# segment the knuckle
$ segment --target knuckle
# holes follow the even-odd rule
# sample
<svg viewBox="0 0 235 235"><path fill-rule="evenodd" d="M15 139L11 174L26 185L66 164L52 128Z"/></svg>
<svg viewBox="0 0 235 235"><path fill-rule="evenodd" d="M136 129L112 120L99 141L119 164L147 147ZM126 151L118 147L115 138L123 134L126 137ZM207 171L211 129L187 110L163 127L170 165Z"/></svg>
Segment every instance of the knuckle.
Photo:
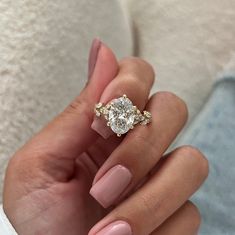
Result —
<svg viewBox="0 0 235 235"><path fill-rule="evenodd" d="M152 138L149 138L145 135L135 134L137 133L135 133L132 138L131 147L133 156L141 156L146 155L149 157L145 158L145 164L140 166L138 158L134 158L136 159L136 162L135 167L140 167L140 171L146 168L146 170L150 166L156 162L156 159L160 158L156 147L155 142L150 140Z"/></svg>
<svg viewBox="0 0 235 235"><path fill-rule="evenodd" d="M123 89L124 87L128 87L132 88L135 87L135 91L136 90L142 94L143 94L143 93L146 89L145 83L143 86L143 82L137 77L139 76L135 76L137 75L133 73L129 73L125 75L125 80L123 82Z"/></svg>
<svg viewBox="0 0 235 235"><path fill-rule="evenodd" d="M200 150L195 147L188 145L187 145L179 148L180 154L182 156L193 156L189 159L192 159L194 164L194 167L196 167L198 173L204 178L205 178L208 176L209 170L209 163L205 156L202 154Z"/></svg>
<svg viewBox="0 0 235 235"><path fill-rule="evenodd" d="M67 108L67 111L78 112L83 109L83 108L85 105L85 103L83 99L77 98L71 102Z"/></svg>
<svg viewBox="0 0 235 235"><path fill-rule="evenodd" d="M142 172L148 169L148 165L149 166L151 161L151 157L146 158L145 163L146 164L142 165L141 166L139 158L135 156L141 156L145 154L146 154L146 150L149 154L150 149L146 148L147 146L148 145L144 142L140 142L141 140L141 139L134 137L132 140L130 144L131 154L130 154L130 150L125 149L122 153L119 158L122 161L120 162L125 162L126 167L132 171L133 172L134 172L135 177L141 176L141 172ZM126 159L128 155L129 156L131 155L132 156L128 158L128 162ZM150 156L150 154L147 155Z"/></svg>
<svg viewBox="0 0 235 235"><path fill-rule="evenodd" d="M135 63L135 66L141 68L142 68L150 74L147 75L153 79L155 76L155 71L153 67L150 63L143 59L139 58L133 58L133 63Z"/></svg>
<svg viewBox="0 0 235 235"><path fill-rule="evenodd" d="M154 214L155 208L160 207L160 204L159 206L158 203L154 202L156 203L153 203L153 199L151 198L154 198L150 196L152 195L146 196L147 195L142 195L140 196L139 197L139 201L141 204L139 205L142 205L144 213L145 211L147 215L148 214ZM158 205L155 206L153 205L156 204Z"/></svg>
<svg viewBox="0 0 235 235"><path fill-rule="evenodd" d="M150 63L143 59L138 57L127 57L123 58L120 62L120 65L123 65L128 63L129 66L133 66L135 68L143 67L147 69L154 74L154 70L152 65Z"/></svg>
<svg viewBox="0 0 235 235"><path fill-rule="evenodd" d="M134 74L139 72L140 70L143 71L144 71L146 80L147 79L149 79L150 83L153 84L155 76L155 71L152 65L145 60L137 57L126 57L120 61L120 67L128 67L129 69L127 70L132 71L133 71ZM136 75L134 76L140 78L140 76L136 76Z"/></svg>
<svg viewBox="0 0 235 235"><path fill-rule="evenodd" d="M186 209L187 211L188 209L188 215L190 218L191 224L192 222L192 228L193 226L194 230L196 230L200 227L201 221L201 215L199 209L196 207L197 206L190 201L187 201L185 205Z"/></svg>
<svg viewBox="0 0 235 235"><path fill-rule="evenodd" d="M65 110L60 116L62 116L62 117L68 114L83 115L88 116L86 117L90 118L90 113L91 113L88 107L90 107L90 104L89 106L88 101L80 97L78 97L70 103Z"/></svg>
<svg viewBox="0 0 235 235"><path fill-rule="evenodd" d="M113 97L113 93L115 93L115 97L119 97L125 94L131 99L131 100L136 101L133 103L139 107L140 104L144 104L147 103L148 98L146 95L146 86L145 86L140 82L131 74L126 74L125 77L125 79L119 80L117 86L115 86L115 90L112 94ZM136 93L140 94L140 95L142 99L140 99L136 97ZM139 102L136 102L137 100Z"/></svg>
<svg viewBox="0 0 235 235"><path fill-rule="evenodd" d="M179 97L175 94L171 92L167 91L163 91L156 93L157 98L168 104L168 106L172 107L176 112L183 116L183 117L186 121L188 117L188 109L186 104L184 100Z"/></svg>

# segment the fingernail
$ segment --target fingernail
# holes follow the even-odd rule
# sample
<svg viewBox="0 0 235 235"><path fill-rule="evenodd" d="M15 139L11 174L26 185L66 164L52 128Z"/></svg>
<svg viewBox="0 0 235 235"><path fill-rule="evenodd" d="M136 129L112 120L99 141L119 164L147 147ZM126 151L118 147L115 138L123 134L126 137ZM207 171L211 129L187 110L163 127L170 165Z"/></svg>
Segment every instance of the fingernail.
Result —
<svg viewBox="0 0 235 235"><path fill-rule="evenodd" d="M96 115L92 123L91 128L95 131L105 139L108 139L111 135L112 137L113 133L111 129L107 126L105 121L103 119L97 118Z"/></svg>
<svg viewBox="0 0 235 235"><path fill-rule="evenodd" d="M95 234L98 235L132 235L132 231L130 226L127 222L123 221L117 221L110 224L97 233Z"/></svg>
<svg viewBox="0 0 235 235"><path fill-rule="evenodd" d="M98 55L101 44L102 44L100 40L96 38L96 39L93 40L89 55L88 70L88 81L91 78L94 71Z"/></svg>
<svg viewBox="0 0 235 235"><path fill-rule="evenodd" d="M125 167L121 165L117 165L109 170L104 176L93 185L90 191L90 194L105 208L106 208L112 205L115 201L126 188L129 184L131 180L132 176L131 172Z"/></svg>

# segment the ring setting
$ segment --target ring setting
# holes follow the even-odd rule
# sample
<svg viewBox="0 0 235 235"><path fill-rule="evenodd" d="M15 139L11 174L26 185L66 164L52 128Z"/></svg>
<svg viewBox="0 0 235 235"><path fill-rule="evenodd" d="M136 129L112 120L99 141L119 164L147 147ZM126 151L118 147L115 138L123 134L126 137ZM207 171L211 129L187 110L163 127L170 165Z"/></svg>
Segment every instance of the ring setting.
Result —
<svg viewBox="0 0 235 235"><path fill-rule="evenodd" d="M109 126L114 133L119 137L124 134L128 132L129 130L133 129L136 124L146 125L151 122L151 113L147 111L140 112L140 111L137 107L133 105L132 101L124 94L124 95L118 98L112 100L107 104L105 105L101 103L96 104L95 107L94 111L96 116L99 117L103 116L107 122L107 126Z"/></svg>

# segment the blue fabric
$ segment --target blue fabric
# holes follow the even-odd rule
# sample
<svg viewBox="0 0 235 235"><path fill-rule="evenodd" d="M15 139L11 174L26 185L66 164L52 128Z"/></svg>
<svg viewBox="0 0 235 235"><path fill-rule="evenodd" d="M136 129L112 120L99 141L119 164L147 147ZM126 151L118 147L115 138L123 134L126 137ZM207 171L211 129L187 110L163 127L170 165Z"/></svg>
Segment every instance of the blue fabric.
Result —
<svg viewBox="0 0 235 235"><path fill-rule="evenodd" d="M225 75L216 82L213 91L204 107L193 122L184 135L178 142L177 145L190 144L200 149L205 154L209 161L210 165L210 171L208 179L199 191L193 196L192 200L199 208L201 212L203 220L200 232L201 235L235 235L235 73L229 75Z"/></svg>

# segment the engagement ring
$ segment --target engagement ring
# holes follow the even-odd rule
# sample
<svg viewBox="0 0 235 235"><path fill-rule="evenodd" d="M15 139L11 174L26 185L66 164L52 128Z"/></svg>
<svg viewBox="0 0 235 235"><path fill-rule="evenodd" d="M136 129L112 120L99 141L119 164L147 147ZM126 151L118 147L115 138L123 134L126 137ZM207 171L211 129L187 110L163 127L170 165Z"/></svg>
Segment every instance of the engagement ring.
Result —
<svg viewBox="0 0 235 235"><path fill-rule="evenodd" d="M151 122L151 113L147 111L143 111L142 114L140 111L137 107L133 105L132 101L125 95L122 95L124 96L114 99L107 104L105 105L101 103L96 104L94 110L97 117L99 117L103 116L107 121L107 126L109 126L112 130L115 133L120 137L121 135L126 133L131 129L133 129L136 124L146 125Z"/></svg>

